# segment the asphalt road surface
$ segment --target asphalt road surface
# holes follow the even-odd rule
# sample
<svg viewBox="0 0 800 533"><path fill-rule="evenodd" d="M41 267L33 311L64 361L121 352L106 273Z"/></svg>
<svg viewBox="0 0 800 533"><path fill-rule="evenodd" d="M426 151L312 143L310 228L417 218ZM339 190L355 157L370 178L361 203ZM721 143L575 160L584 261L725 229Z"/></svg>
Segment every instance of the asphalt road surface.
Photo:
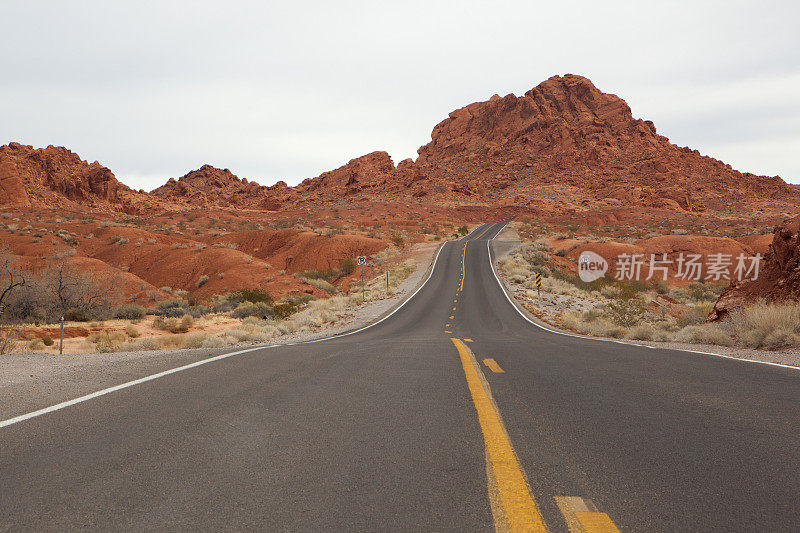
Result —
<svg viewBox="0 0 800 533"><path fill-rule="evenodd" d="M567 531L800 531L800 371L708 356L571 337L545 331L527 322L509 302L490 267L488 240L499 232L503 224L481 225L466 238L444 244L428 283L401 309L385 321L356 334L316 343L258 349L160 377L0 428L0 530L325 530L476 531L496 529Z"/></svg>

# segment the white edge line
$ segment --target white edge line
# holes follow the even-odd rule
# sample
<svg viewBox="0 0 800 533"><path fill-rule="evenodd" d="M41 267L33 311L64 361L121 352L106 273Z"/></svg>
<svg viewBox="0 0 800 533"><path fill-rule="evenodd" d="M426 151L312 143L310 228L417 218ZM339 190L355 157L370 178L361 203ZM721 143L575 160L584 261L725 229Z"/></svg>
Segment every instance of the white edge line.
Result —
<svg viewBox="0 0 800 533"><path fill-rule="evenodd" d="M555 330L533 321L524 314L511 299L506 289L503 285L494 267L490 245L491 242L499 233L487 241L487 251L491 268L496 280L500 286L501 290L509 302L522 318L531 324L539 328L554 334L594 341L616 343L631 346L644 347L652 349L661 349L670 350L714 356L737 361L774 366L796 370L800 370L800 367L796 366L779 363L740 358L732 356L709 352L678 348L666 348L651 346L643 344L631 343L617 340L586 336L568 333Z"/></svg>
<svg viewBox="0 0 800 533"><path fill-rule="evenodd" d="M273 345L271 346L263 346L245 349L216 356L164 371L88 394L71 400L66 401L44 408L8 419L0 421L0 428L4 427L55 411L127 388L163 377L171 374L244 353L267 348L279 346L280 345Z"/></svg>
<svg viewBox="0 0 800 533"><path fill-rule="evenodd" d="M355 334L377 325L389 318L402 308L426 285L433 275L440 253L448 243L454 241L445 241L439 248L435 257L429 274L425 281L419 286L415 292L390 313L378 321L354 331L339 335L308 341L282 344L262 345L219 355L147 376L98 391L8 419L0 421L0 428L5 427L49 413L124 389L172 374L238 355L263 349L302 344L310 344L330 340ZM467 235L457 240L465 239L483 225L480 225Z"/></svg>

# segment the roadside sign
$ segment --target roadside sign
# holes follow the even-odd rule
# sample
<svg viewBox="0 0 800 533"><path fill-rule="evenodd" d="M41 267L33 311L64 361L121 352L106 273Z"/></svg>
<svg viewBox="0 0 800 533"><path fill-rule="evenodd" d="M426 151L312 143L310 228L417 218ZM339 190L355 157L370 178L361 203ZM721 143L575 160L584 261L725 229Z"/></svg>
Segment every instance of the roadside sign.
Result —
<svg viewBox="0 0 800 533"><path fill-rule="evenodd" d="M357 265L366 265L367 263L367 257L365 256L357 256Z"/></svg>
<svg viewBox="0 0 800 533"><path fill-rule="evenodd" d="M542 285L542 277L541 273L536 273L535 276L535 283L537 287L537 291L540 293Z"/></svg>

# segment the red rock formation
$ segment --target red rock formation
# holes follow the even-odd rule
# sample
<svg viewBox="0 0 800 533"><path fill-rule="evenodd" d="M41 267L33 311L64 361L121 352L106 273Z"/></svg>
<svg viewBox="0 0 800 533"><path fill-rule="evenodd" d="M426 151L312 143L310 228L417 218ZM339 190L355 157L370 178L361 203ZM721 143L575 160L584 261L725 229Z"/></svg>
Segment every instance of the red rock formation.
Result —
<svg viewBox="0 0 800 533"><path fill-rule="evenodd" d="M418 165L433 177L459 181L461 186L472 190L483 187L496 191L511 187L516 192L524 192L542 184L558 182L588 190L598 200L605 198L618 199L629 205L680 208L692 211L702 211L709 207L724 209L732 202L746 201L753 196L760 198L800 198L797 188L787 185L780 179L740 173L718 160L700 155L697 151L672 145L667 138L658 134L652 122L634 118L628 105L617 96L601 92L586 78L569 74L550 78L522 96L493 96L489 101L474 103L450 113L449 117L434 128L431 142L419 149Z"/></svg>
<svg viewBox="0 0 800 533"><path fill-rule="evenodd" d="M732 283L720 296L710 316L710 320L718 320L724 318L733 310L759 299L769 302L800 301L800 216L785 221L775 228L772 243L764 258L764 263L757 280Z"/></svg>
<svg viewBox="0 0 800 533"><path fill-rule="evenodd" d="M89 164L74 153L62 147L50 147L39 149L17 143L0 146L0 204L6 204L26 206L34 200L49 206L63 205L65 201L80 204L98 206L105 204L111 204L121 209L128 203L124 201L134 193L129 188L121 184L110 170L97 162Z"/></svg>
<svg viewBox="0 0 800 533"><path fill-rule="evenodd" d="M176 201L187 201L194 207L202 207L215 206L275 210L280 208L280 203L275 197L271 189L238 177L227 169L221 169L208 165L204 165L200 168L188 173L177 180L170 178L167 183L151 192L155 196Z"/></svg>

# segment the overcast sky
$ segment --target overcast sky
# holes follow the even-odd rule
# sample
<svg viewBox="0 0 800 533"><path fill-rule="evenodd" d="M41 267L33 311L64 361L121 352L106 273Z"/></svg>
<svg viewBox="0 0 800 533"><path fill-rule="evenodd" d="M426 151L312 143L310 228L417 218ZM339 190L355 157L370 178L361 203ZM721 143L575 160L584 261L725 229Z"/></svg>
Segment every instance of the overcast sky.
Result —
<svg viewBox="0 0 800 533"><path fill-rule="evenodd" d="M788 1L652 2L640 1L406 2L205 2L31 1L1 2L3 26L0 36L0 145L14 140L35 146L64 145L90 161L99 160L129 186L149 190L208 162L268 186L281 178L292 185L374 150L387 150L396 162L416 155L417 148L430 140L430 131L453 109L499 94L521 94L554 74L574 73L588 76L599 89L625 98L637 117L653 120L662 135L732 164L736 169L800 181L800 2Z"/></svg>

